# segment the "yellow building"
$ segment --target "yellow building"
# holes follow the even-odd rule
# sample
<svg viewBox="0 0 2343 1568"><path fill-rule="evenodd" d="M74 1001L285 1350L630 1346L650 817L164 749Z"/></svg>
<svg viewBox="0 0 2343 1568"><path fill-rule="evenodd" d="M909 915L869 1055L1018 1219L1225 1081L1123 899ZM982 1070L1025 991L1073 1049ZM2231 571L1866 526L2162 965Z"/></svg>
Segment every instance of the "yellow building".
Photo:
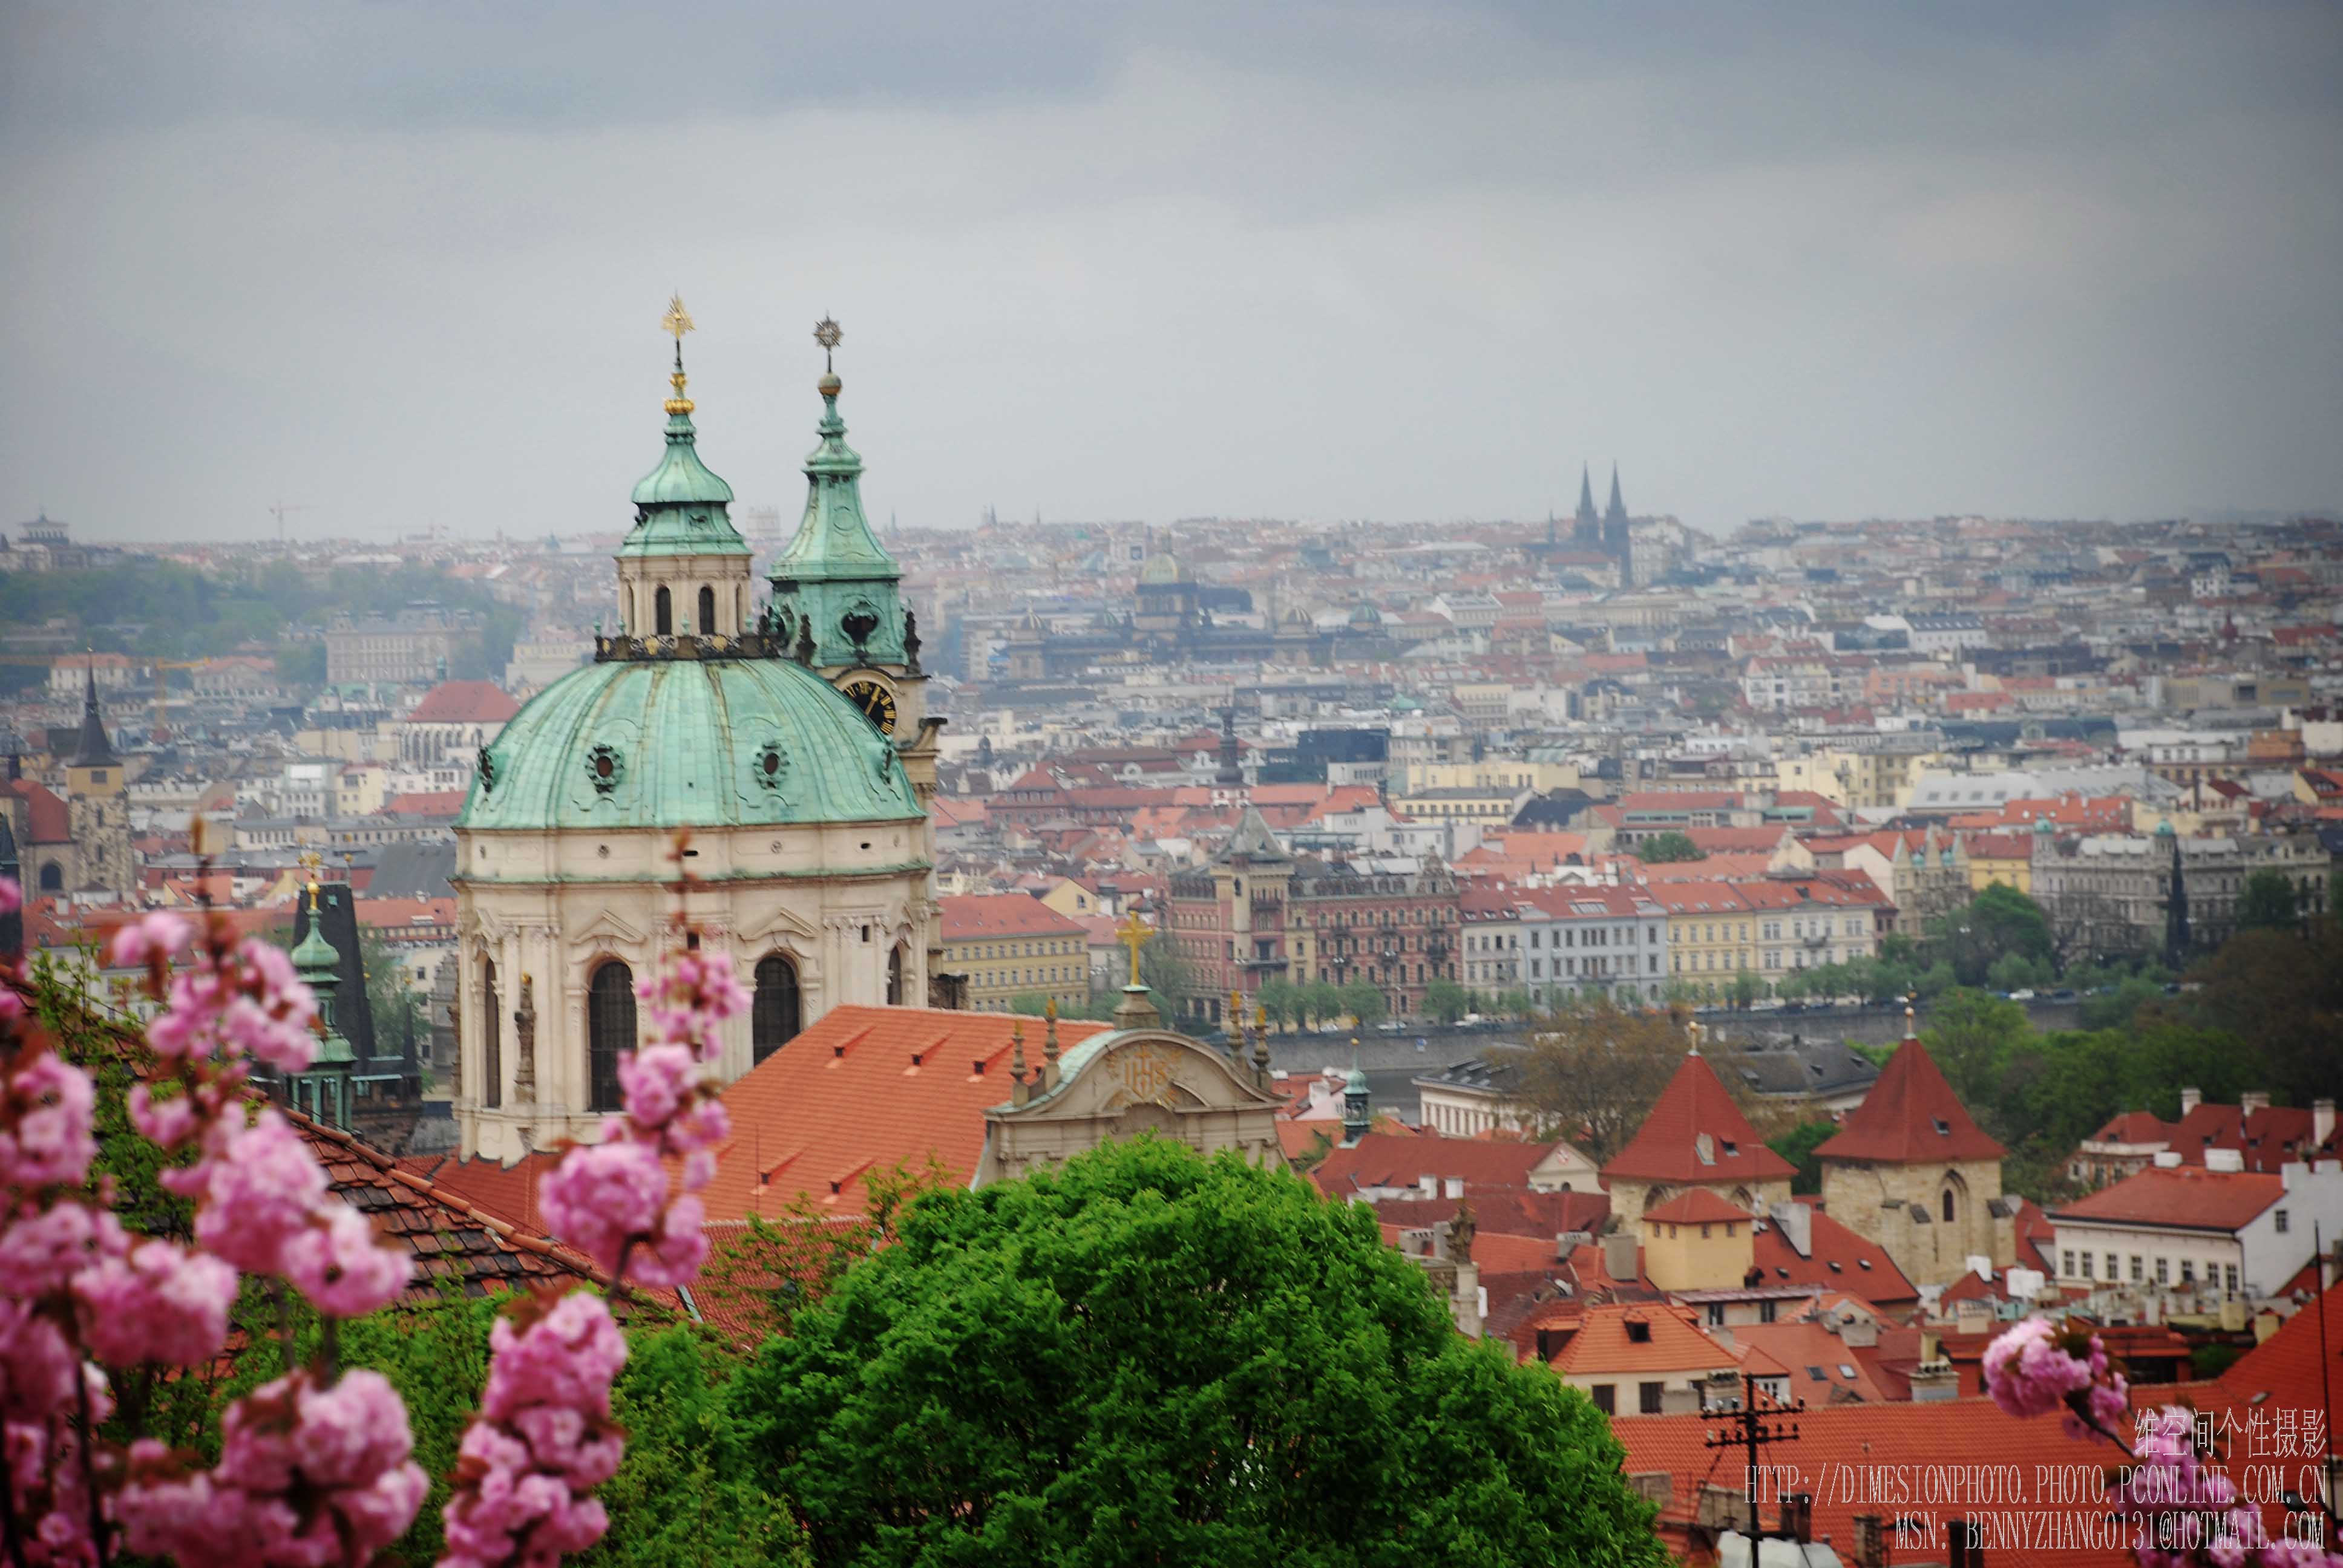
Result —
<svg viewBox="0 0 2343 1568"><path fill-rule="evenodd" d="M1018 997L1053 998L1061 1010L1081 1007L1090 1001L1088 934L1084 927L1023 892L958 896L941 898L941 950L945 972L967 975L969 1005L973 1010L1007 1011Z"/></svg>
<svg viewBox="0 0 2343 1568"><path fill-rule="evenodd" d="M1882 752L1824 749L1800 756L1775 759L1776 787L1782 790L1813 791L1850 809L1894 809L1903 806L1923 769L1942 762L1942 754L1928 752Z"/></svg>
<svg viewBox="0 0 2343 1568"><path fill-rule="evenodd" d="M1579 786L1580 771L1573 763L1495 758L1474 761L1408 763L1403 769L1399 784L1403 792L1435 789L1469 789L1515 794L1526 789L1543 793Z"/></svg>
<svg viewBox="0 0 2343 1568"><path fill-rule="evenodd" d="M1466 786L1453 788L1426 788L1391 797L1393 810L1417 820L1465 820L1495 827L1507 826L1532 792L1525 789Z"/></svg>
<svg viewBox="0 0 2343 1568"><path fill-rule="evenodd" d="M2006 831L1981 831L1971 834L1967 840L1970 887L1978 893L1992 886L2000 885L2031 895L2032 853L2037 834L2033 830L2016 829ZM2039 825L2046 835L2050 827L2046 821Z"/></svg>
<svg viewBox="0 0 2343 1568"><path fill-rule="evenodd" d="M1744 1286L1753 1261L1755 1216L1705 1189L1695 1188L1644 1212L1641 1218L1645 1273L1651 1283L1664 1291L1731 1289Z"/></svg>
<svg viewBox="0 0 2343 1568"><path fill-rule="evenodd" d="M1071 918L1084 918L1110 912L1102 908L1097 893L1082 883L1071 879L1059 879L1039 895L1041 902L1059 914Z"/></svg>

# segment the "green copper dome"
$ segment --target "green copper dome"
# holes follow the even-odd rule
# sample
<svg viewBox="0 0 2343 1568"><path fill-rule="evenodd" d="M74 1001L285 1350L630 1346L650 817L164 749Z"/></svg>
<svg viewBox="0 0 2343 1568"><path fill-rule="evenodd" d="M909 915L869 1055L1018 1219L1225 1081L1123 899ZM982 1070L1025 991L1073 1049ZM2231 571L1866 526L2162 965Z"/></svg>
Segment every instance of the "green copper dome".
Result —
<svg viewBox="0 0 2343 1568"><path fill-rule="evenodd" d="M791 660L773 658L609 659L565 675L531 699L488 749L456 826L473 830L613 829L916 820L925 816L892 743L820 676Z"/></svg>

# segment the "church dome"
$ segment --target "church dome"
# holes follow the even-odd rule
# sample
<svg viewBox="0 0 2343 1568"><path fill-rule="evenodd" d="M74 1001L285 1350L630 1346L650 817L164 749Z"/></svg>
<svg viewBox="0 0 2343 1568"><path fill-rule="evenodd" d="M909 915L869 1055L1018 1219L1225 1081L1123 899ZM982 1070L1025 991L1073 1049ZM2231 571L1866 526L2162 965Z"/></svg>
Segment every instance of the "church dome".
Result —
<svg viewBox="0 0 2343 1568"><path fill-rule="evenodd" d="M915 820L925 816L894 746L820 676L788 658L669 658L608 659L562 676L528 702L486 750L456 827L471 830L632 829Z"/></svg>
<svg viewBox="0 0 2343 1568"><path fill-rule="evenodd" d="M1186 566L1169 552L1160 552L1151 556L1142 563L1138 578L1139 586L1171 586L1188 582L1192 580Z"/></svg>

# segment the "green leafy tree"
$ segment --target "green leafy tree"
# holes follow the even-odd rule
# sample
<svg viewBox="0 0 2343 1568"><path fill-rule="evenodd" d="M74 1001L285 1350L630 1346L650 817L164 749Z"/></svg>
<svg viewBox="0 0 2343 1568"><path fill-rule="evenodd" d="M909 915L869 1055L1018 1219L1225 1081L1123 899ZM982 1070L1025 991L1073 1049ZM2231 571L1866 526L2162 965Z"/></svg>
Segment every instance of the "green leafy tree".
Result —
<svg viewBox="0 0 2343 1568"><path fill-rule="evenodd" d="M1383 1020L1387 1011L1383 991L1371 981L1360 977L1346 982L1340 990L1341 1010L1355 1020L1356 1026L1362 1029L1371 1028Z"/></svg>
<svg viewBox="0 0 2343 1568"><path fill-rule="evenodd" d="M1272 979L1263 983L1257 993L1256 1003L1272 1024L1282 1030L1302 1021L1302 995L1300 989L1283 979Z"/></svg>
<svg viewBox="0 0 2343 1568"><path fill-rule="evenodd" d="M2150 1010L2173 1019L2231 1033L2259 1055L2269 1081L2247 1087L2268 1089L2298 1106L2335 1091L2338 1061L2343 1061L2343 922L2324 919L2309 921L2308 931L2270 930L2242 930L2189 972L2195 988Z"/></svg>
<svg viewBox="0 0 2343 1568"><path fill-rule="evenodd" d="M1820 1193L1820 1165L1813 1151L1839 1130L1836 1124L1827 1119L1801 1122L1767 1140L1767 1147L1797 1168L1793 1180L1793 1192L1802 1194Z"/></svg>
<svg viewBox="0 0 2343 1568"><path fill-rule="evenodd" d="M1529 1019L1535 1014L1535 1003L1527 990L1514 988L1500 991L1493 1000L1493 1005L1499 1015L1506 1019L1517 1020Z"/></svg>
<svg viewBox="0 0 2343 1568"><path fill-rule="evenodd" d="M322 638L289 638L279 644L274 658L275 669L280 683L297 688L324 685L327 676L327 647Z"/></svg>
<svg viewBox="0 0 2343 1568"><path fill-rule="evenodd" d="M2236 908L2237 927L2240 931L2264 930L2292 930L2300 926L2302 915L2293 884L2284 873L2266 867L2249 874L2238 894Z"/></svg>
<svg viewBox="0 0 2343 1568"><path fill-rule="evenodd" d="M1756 974L1749 970L1744 970L1735 972L1729 985L1728 998L1733 1007L1745 1011L1764 994L1764 984Z"/></svg>
<svg viewBox="0 0 2343 1568"><path fill-rule="evenodd" d="M1443 978L1432 980L1426 986L1424 996L1424 1010L1427 1014L1443 1024L1455 1024L1471 1010L1471 998L1462 984Z"/></svg>
<svg viewBox="0 0 2343 1568"><path fill-rule="evenodd" d="M1310 982L1304 989L1304 1007L1310 1022L1323 1025L1338 1022L1345 1011L1342 990L1331 981L1321 980Z"/></svg>
<svg viewBox="0 0 2343 1568"><path fill-rule="evenodd" d="M1050 1000L1046 994L1040 992L1021 992L1012 996L1009 1003L1009 1012L1029 1017L1041 1017L1044 1015Z"/></svg>
<svg viewBox="0 0 2343 1568"><path fill-rule="evenodd" d="M1624 1148L1684 1058L1687 1040L1673 1017L1664 1013L1619 1008L1610 998L1599 994L1560 1010L1541 1024L1523 1045L1493 1049L1492 1061L1519 1069L1517 1098L1532 1120L1576 1146L1600 1165ZM1727 1074L1728 1088L1738 1074Z"/></svg>
<svg viewBox="0 0 2343 1568"><path fill-rule="evenodd" d="M2023 1006L1979 991L1956 989L1940 999L1928 1011L1922 1040L1962 1102L1973 1107L1991 1099L2004 1064L2016 1046L2032 1039L2033 1032Z"/></svg>
<svg viewBox="0 0 2343 1568"><path fill-rule="evenodd" d="M1961 985L1984 985L1992 962L2009 953L2049 965L2055 959L2055 946L2049 920L2042 907L2028 896L1998 882L1986 890L1964 908L1936 918L1930 922L1928 948L1932 960L1950 962Z"/></svg>
<svg viewBox="0 0 2343 1568"><path fill-rule="evenodd" d="M1619 1474L1623 1452L1593 1406L1550 1373L1460 1337L1422 1271L1382 1243L1371 1211L1325 1201L1298 1178L1146 1138L1103 1148L1029 1179L928 1196L903 1216L898 1243L865 1261L730 1382L727 1403L744 1472L796 1505L815 1563L865 1567L1041 1562L1071 1568L1156 1563L1251 1564L1662 1564L1650 1512Z"/></svg>
<svg viewBox="0 0 2343 1568"><path fill-rule="evenodd" d="M1694 862L1706 859L1707 854L1686 833L1671 830L1653 835L1642 841L1635 850L1638 859L1648 864Z"/></svg>

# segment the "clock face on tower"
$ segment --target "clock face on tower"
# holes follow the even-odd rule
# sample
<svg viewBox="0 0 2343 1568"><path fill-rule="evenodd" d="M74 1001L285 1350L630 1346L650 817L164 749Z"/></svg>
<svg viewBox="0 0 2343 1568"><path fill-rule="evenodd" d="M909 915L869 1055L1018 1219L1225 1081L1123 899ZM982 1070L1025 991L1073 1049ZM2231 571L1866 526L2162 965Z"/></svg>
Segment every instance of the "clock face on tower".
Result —
<svg viewBox="0 0 2343 1568"><path fill-rule="evenodd" d="M847 681L839 688L841 693L878 728L882 734L892 736L897 726L898 709L894 695L884 684L873 679L862 678Z"/></svg>

